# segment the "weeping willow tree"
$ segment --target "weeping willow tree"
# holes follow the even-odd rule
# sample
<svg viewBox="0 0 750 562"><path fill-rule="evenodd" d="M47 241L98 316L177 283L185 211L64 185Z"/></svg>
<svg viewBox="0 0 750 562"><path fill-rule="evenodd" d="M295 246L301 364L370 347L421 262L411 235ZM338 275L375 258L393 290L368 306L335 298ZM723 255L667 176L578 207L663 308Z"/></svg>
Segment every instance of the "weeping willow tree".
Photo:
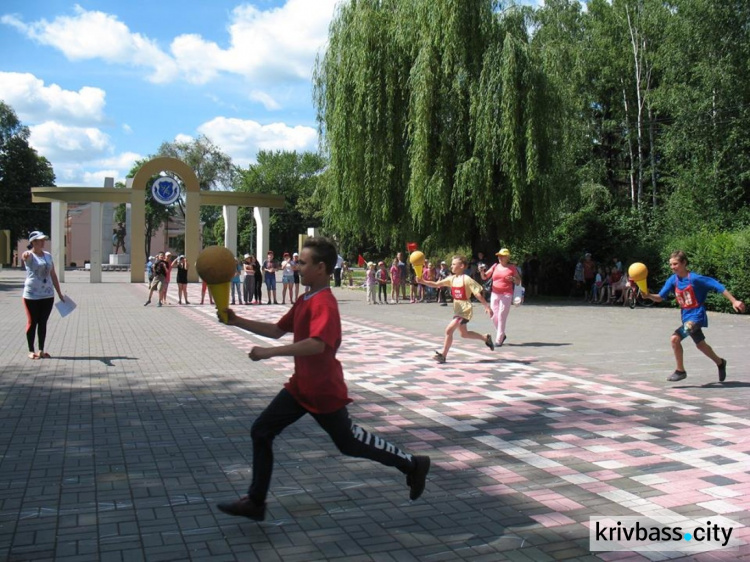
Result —
<svg viewBox="0 0 750 562"><path fill-rule="evenodd" d="M341 4L330 27L328 51L316 62L314 85L322 147L331 161L323 186L326 225L339 235L367 239L378 244L394 244L408 238L456 243L507 240L520 234L545 215L554 200L556 182L552 148L558 137L555 99L529 46L523 9L501 10L493 0L353 0Z"/></svg>

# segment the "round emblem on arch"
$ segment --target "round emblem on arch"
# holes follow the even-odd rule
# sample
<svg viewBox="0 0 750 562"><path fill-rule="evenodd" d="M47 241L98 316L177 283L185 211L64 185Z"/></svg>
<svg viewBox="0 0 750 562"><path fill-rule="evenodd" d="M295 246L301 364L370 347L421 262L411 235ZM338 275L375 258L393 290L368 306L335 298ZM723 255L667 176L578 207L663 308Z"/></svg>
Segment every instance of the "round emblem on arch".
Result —
<svg viewBox="0 0 750 562"><path fill-rule="evenodd" d="M181 192L179 183L173 178L166 176L161 176L154 181L151 189L154 200L163 205L169 205L175 202L179 197Z"/></svg>

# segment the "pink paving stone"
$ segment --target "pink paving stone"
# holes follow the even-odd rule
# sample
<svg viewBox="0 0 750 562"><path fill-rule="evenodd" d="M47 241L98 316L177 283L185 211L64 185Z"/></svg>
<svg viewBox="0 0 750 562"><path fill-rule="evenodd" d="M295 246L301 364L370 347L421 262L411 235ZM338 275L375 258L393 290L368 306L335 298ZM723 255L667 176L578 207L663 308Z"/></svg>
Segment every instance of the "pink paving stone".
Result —
<svg viewBox="0 0 750 562"><path fill-rule="evenodd" d="M501 484L496 485L479 487L478 489L482 492L492 496L499 495L505 495L514 494L517 492L509 487L505 485Z"/></svg>
<svg viewBox="0 0 750 562"><path fill-rule="evenodd" d="M607 562L620 562L624 561L629 562L636 562L647 561L648 559L643 556L636 553L630 552L604 552L602 553L597 553L598 557Z"/></svg>
<svg viewBox="0 0 750 562"><path fill-rule="evenodd" d="M548 514L532 515L530 517L545 527L553 527L565 525L574 524L574 520L562 514L553 512Z"/></svg>
<svg viewBox="0 0 750 562"><path fill-rule="evenodd" d="M569 511L583 508L582 505L559 494L546 490L541 490L539 491L533 491L523 492L527 496L557 512L564 511Z"/></svg>
<svg viewBox="0 0 750 562"><path fill-rule="evenodd" d="M478 460L483 458L479 455L466 449L459 448L454 450L441 449L449 455L459 461L465 461Z"/></svg>
<svg viewBox="0 0 750 562"><path fill-rule="evenodd" d="M663 496L651 497L649 501L666 508L681 506L686 505L691 505L696 502L685 494L675 494L668 494Z"/></svg>
<svg viewBox="0 0 750 562"><path fill-rule="evenodd" d="M473 467L469 464L464 462L458 461L448 462L442 461L434 463L438 466L447 471L459 471L468 470Z"/></svg>
<svg viewBox="0 0 750 562"><path fill-rule="evenodd" d="M505 435L510 434L513 432L509 430L504 428L495 428L493 429L487 430L486 433L497 436L500 435Z"/></svg>
<svg viewBox="0 0 750 562"><path fill-rule="evenodd" d="M547 472L554 475L559 476L573 474L577 474L577 471L571 468L564 466L556 466L554 467L550 467L543 469Z"/></svg>

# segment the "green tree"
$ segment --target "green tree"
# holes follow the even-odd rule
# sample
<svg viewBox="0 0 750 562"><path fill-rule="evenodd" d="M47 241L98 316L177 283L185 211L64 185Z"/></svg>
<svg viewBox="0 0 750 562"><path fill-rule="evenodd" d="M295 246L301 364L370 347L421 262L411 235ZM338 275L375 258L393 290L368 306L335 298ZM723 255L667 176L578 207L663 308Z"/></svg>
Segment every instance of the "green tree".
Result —
<svg viewBox="0 0 750 562"><path fill-rule="evenodd" d="M299 234L305 233L308 227L319 227L322 223L322 214L316 198L316 191L326 164L325 160L318 154L281 151L260 151L257 156L257 163L251 165L245 170L239 170L238 190L253 193L271 193L285 196L286 206L282 209L272 209L270 215L272 237L271 247L275 252L292 251L297 247ZM240 248L252 249L256 234L252 209L241 209L238 213L238 228Z"/></svg>
<svg viewBox="0 0 750 562"><path fill-rule="evenodd" d="M522 232L535 216L542 217L559 189L555 181L554 158L546 149L557 141L557 104L549 84L537 70L536 53L529 48L524 9L497 12L498 5L490 0L402 1L365 0L341 5L331 25L328 51L316 64L314 87L323 149L331 162L322 187L326 225L343 238L366 238L379 244L395 246L412 237L423 241L424 245L497 239L501 232Z"/></svg>
<svg viewBox="0 0 750 562"><path fill-rule="evenodd" d="M30 230L40 229L49 232L50 216L49 205L42 204L34 205L31 201L31 188L38 186L54 186L55 176L51 165L47 159L39 155L28 143L29 129L21 124L12 108L0 100L0 228L11 230L11 240L17 240L27 235Z"/></svg>
<svg viewBox="0 0 750 562"><path fill-rule="evenodd" d="M750 55L750 4L739 1L715 2L708 0L673 0L671 17L665 33L665 39L659 50L659 61L663 69L664 81L655 102L663 115L668 116L670 122L664 128L664 180L670 193L667 202L667 227L673 231L686 223L702 224L711 229L736 228L750 223L750 83L747 78Z"/></svg>

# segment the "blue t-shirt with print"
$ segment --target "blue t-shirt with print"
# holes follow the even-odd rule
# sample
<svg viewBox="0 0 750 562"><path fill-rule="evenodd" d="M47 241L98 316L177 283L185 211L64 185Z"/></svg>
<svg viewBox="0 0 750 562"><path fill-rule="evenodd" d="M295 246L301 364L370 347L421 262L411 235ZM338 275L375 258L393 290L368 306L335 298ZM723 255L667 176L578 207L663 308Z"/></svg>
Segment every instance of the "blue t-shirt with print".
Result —
<svg viewBox="0 0 750 562"><path fill-rule="evenodd" d="M681 278L674 274L669 277L658 295L665 300L673 291L681 308L682 322L692 321L703 327L708 327L708 322L705 305L706 297L711 290L723 294L725 287L715 279L690 272L686 277Z"/></svg>

